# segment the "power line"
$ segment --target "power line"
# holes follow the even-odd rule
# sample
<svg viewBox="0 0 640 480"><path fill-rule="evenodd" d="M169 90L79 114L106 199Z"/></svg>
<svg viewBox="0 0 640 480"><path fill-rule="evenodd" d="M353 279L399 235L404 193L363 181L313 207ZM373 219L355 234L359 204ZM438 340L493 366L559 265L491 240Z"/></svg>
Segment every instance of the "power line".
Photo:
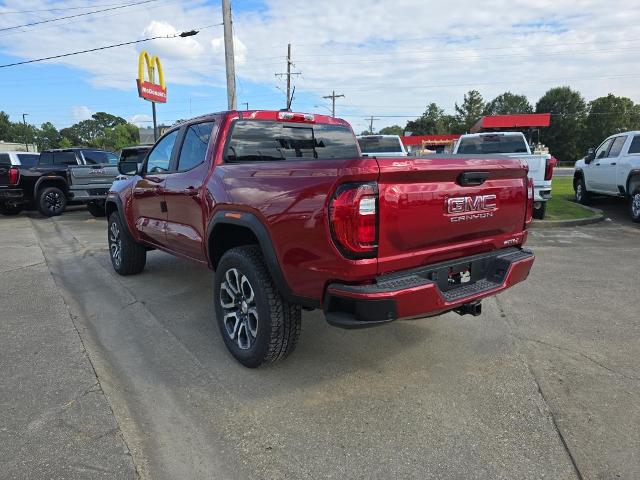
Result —
<svg viewBox="0 0 640 480"><path fill-rule="evenodd" d="M286 108L289 108L292 100L291 95L291 75L301 75L301 72L291 72L291 67L295 66L292 61L291 56L291 45L289 42L287 52L287 69L286 73L275 73L276 77L286 76L287 80L287 86L286 97L287 95L286 104Z"/></svg>
<svg viewBox="0 0 640 480"><path fill-rule="evenodd" d="M122 3L112 3L108 4L98 4L85 6L71 7L52 8L46 9L22 10L6 11L0 13L0 15L15 14L33 13L46 12L63 11L74 10L79 10L100 7L107 7L125 5Z"/></svg>
<svg viewBox="0 0 640 480"><path fill-rule="evenodd" d="M202 27L198 30L192 30L165 36L157 36L126 42L100 47L79 51L35 59L1 65L0 68L4 68L26 64L39 62L81 54L119 47L134 44L145 42L158 39L169 39L181 37L187 37L196 35L200 30L222 24L214 24L208 26Z"/></svg>
<svg viewBox="0 0 640 480"><path fill-rule="evenodd" d="M59 17L51 19L14 26L2 28L0 28L0 32L17 29L25 27L29 27L52 22L73 18L90 15L103 12L108 11L125 8L131 6L136 6L144 4L151 3L158 1L159 0L145 0L140 2L120 5L118 6L97 10L92 11L63 17Z"/></svg>

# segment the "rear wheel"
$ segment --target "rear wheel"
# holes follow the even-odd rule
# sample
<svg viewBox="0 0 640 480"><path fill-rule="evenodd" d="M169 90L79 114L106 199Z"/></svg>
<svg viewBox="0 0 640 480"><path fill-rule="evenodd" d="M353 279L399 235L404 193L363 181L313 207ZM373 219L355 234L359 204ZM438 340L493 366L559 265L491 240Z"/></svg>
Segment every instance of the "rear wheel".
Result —
<svg viewBox="0 0 640 480"><path fill-rule="evenodd" d="M576 202L582 204L586 204L589 202L590 196L589 192L587 191L584 179L581 177L574 182L575 198Z"/></svg>
<svg viewBox="0 0 640 480"><path fill-rule="evenodd" d="M294 350L298 340L301 326L301 307L284 300L276 288L264 262L260 248L253 246L244 246L231 249L224 254L216 270L215 277L215 307L218 325L225 344L232 355L246 367L253 368L285 358Z"/></svg>
<svg viewBox="0 0 640 480"><path fill-rule="evenodd" d="M0 203L0 214L7 216L11 216L19 214L23 209L22 205L12 204L4 204Z"/></svg>
<svg viewBox="0 0 640 480"><path fill-rule="evenodd" d="M534 207L533 213L533 217L534 219L543 220L545 216L546 212L546 210L547 202L540 202L540 206L537 208Z"/></svg>
<svg viewBox="0 0 640 480"><path fill-rule="evenodd" d="M630 214L632 221L637 222L635 223L640 223L640 189L636 189L634 193L631 195L630 202Z"/></svg>
<svg viewBox="0 0 640 480"><path fill-rule="evenodd" d="M65 194L59 187L44 187L39 193L37 202L39 211L45 216L50 217L59 215L63 213L66 207L67 201Z"/></svg>
<svg viewBox="0 0 640 480"><path fill-rule="evenodd" d="M113 212L109 218L108 225L108 243L110 256L113 267L116 272L121 275L126 276L140 273L144 269L146 262L146 249L132 239L126 229L122 224L118 212Z"/></svg>
<svg viewBox="0 0 640 480"><path fill-rule="evenodd" d="M87 208L90 214L95 217L103 217L106 215L105 204L102 202L92 202L87 204Z"/></svg>

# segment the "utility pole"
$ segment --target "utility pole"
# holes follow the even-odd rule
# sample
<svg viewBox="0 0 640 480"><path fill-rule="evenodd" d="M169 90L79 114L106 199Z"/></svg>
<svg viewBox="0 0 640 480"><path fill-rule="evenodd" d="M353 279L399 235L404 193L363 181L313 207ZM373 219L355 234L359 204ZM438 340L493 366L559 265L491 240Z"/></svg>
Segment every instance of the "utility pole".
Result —
<svg viewBox="0 0 640 480"><path fill-rule="evenodd" d="M379 118L374 118L374 116L370 116L369 118L370 122L370 127L369 131L372 135L373 133L373 124L374 120L379 120Z"/></svg>
<svg viewBox="0 0 640 480"><path fill-rule="evenodd" d="M23 122L25 129L25 147L27 152L29 152L28 139L28 129L26 121L26 116L30 114L27 114L24 113L22 114L23 118Z"/></svg>
<svg viewBox="0 0 640 480"><path fill-rule="evenodd" d="M286 76L287 78L286 103L286 107L289 108L292 100L291 95L291 75L300 75L300 72L291 72L291 67L294 65L291 59L291 45L289 42L287 52L287 69L286 73L276 73L275 76Z"/></svg>
<svg viewBox="0 0 640 480"><path fill-rule="evenodd" d="M335 90L333 90L331 95L321 97L326 99L331 98L332 100L332 117L335 117L335 100L336 98L345 97L345 95L341 94L337 95L335 94Z"/></svg>
<svg viewBox="0 0 640 480"><path fill-rule="evenodd" d="M230 0L222 0L222 8L224 32L225 58L227 87L228 105L229 110L236 110L236 96L235 73L234 50L233 39L232 20Z"/></svg>
<svg viewBox="0 0 640 480"><path fill-rule="evenodd" d="M248 111L249 109L249 103L247 102L242 102L243 106L244 104L246 108L244 109Z"/></svg>

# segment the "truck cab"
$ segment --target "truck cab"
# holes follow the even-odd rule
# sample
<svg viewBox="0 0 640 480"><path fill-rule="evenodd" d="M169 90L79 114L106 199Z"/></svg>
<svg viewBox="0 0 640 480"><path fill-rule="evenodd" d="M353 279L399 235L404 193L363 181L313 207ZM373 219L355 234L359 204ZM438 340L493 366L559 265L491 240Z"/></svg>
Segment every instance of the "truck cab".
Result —
<svg viewBox="0 0 640 480"><path fill-rule="evenodd" d="M598 147L589 149L585 157L576 162L574 177L574 189L576 193L576 200L580 203L588 203L592 198L592 194L603 195L627 198L630 200L630 217L635 222L640 222L640 131L630 131L612 135L604 140Z"/></svg>

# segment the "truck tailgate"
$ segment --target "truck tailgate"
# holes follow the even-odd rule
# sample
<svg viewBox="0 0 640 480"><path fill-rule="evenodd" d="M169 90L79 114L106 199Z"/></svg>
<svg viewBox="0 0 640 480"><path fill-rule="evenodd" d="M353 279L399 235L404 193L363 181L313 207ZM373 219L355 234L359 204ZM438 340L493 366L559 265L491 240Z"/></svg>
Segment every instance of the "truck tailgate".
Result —
<svg viewBox="0 0 640 480"><path fill-rule="evenodd" d="M525 239L524 226L527 204L527 171L522 160L502 157L488 157L453 156L422 158L379 158L379 213L378 264L379 273L405 269L519 244Z"/></svg>
<svg viewBox="0 0 640 480"><path fill-rule="evenodd" d="M119 173L117 166L111 165L82 165L69 167L69 170L71 178L71 186L76 187L89 186L98 184L103 185L105 184L110 185Z"/></svg>

